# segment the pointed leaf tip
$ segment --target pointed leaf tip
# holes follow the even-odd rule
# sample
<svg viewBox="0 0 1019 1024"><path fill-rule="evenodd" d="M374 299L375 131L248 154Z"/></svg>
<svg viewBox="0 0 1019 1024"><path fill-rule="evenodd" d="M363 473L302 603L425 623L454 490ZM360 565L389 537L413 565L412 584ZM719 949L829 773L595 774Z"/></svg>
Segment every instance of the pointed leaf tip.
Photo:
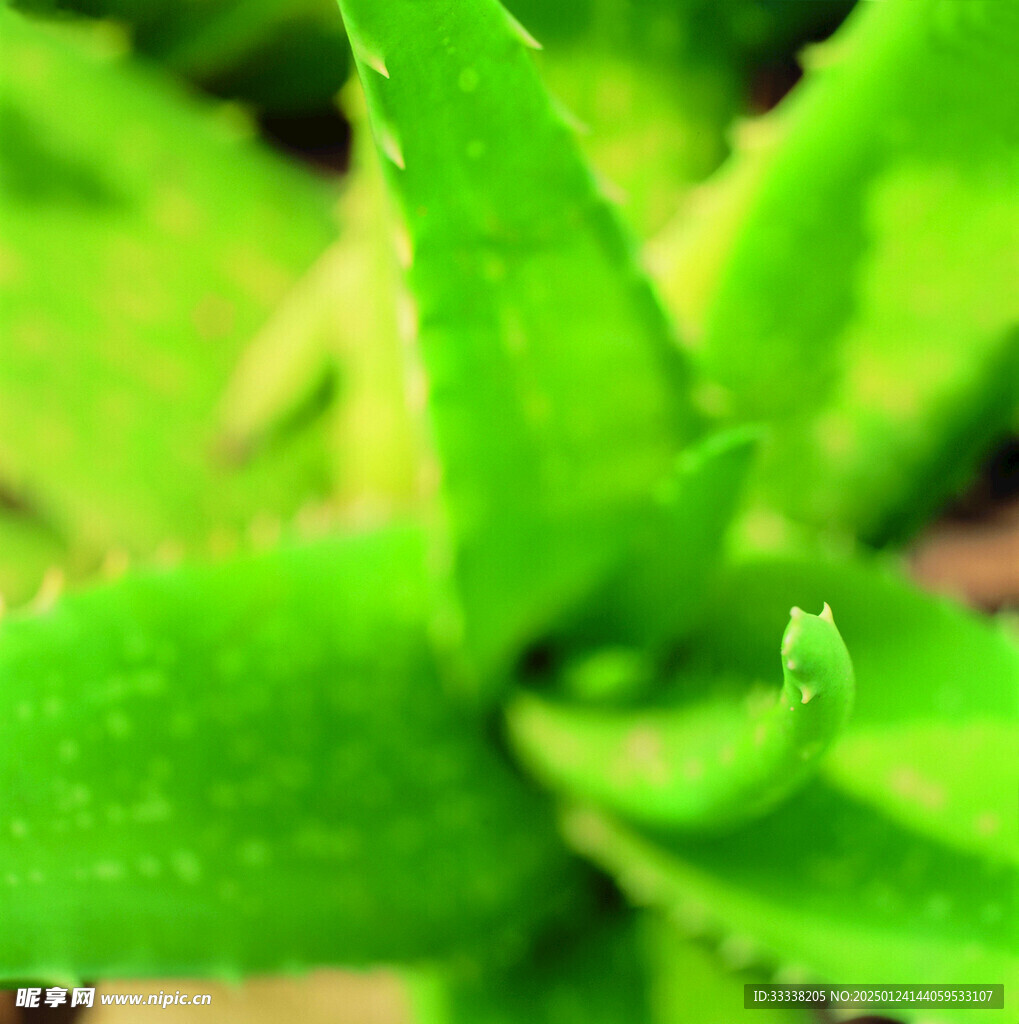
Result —
<svg viewBox="0 0 1019 1024"><path fill-rule="evenodd" d="M521 694L508 707L510 734L523 760L542 780L574 797L599 804L638 821L692 831L717 831L750 821L775 808L814 773L823 754L842 731L851 711L855 693L853 669L845 644L831 620L793 608L782 642L783 687L762 709L760 702L702 699L696 703L619 712L556 703L532 694Z"/></svg>

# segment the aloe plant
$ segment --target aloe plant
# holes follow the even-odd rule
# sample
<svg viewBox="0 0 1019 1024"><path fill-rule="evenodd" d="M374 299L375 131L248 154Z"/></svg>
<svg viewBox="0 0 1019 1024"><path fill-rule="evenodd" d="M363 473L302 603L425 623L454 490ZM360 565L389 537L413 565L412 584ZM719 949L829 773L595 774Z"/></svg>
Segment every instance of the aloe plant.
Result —
<svg viewBox="0 0 1019 1024"><path fill-rule="evenodd" d="M206 547L212 535L244 531L255 517L283 518L330 487L330 466L315 439L303 438L284 453L272 446L245 460L219 441L215 419L224 377L282 297L335 235L331 189L257 148L243 119L201 105L94 37L83 40L34 25L0 10L4 50L0 81L3 136L0 212L6 271L0 321L3 337L0 488L10 498L0 506L0 529L29 556L4 558L0 585L10 602L32 594L32 572L57 563L79 576L93 570L113 549L131 557L148 556L162 546L192 550ZM78 119L62 116L62 96L74 95Z"/></svg>
<svg viewBox="0 0 1019 1024"><path fill-rule="evenodd" d="M1014 5L989 2L953 6L927 0L863 8L839 36L806 52L806 81L793 98L753 131L713 189L727 199L704 197L698 231L679 224L663 247L677 265L669 289L698 336L707 371L719 390L713 400L735 419L768 420L775 428L759 474L769 504L817 527L851 533L874 545L902 544L970 481L980 461L1014 423L1019 376L1019 302L1014 288L1019 230L1015 201L1019 112L1015 52L1019 23ZM712 282L692 288L687 270Z"/></svg>
<svg viewBox="0 0 1019 1024"><path fill-rule="evenodd" d="M375 476L355 492L399 496L400 515L311 538L287 522L251 548L50 592L0 622L0 976L9 981L181 975L215 977L381 963L400 967L421 1024L725 1021L741 1010L743 981L1005 984L1008 1014L1019 982L1019 855L1013 822L1019 771L1019 645L1003 626L913 587L895 562L827 548L812 532L780 552L731 551L726 538L766 432L725 422L703 407L714 383L676 337L619 211L584 158L572 121L546 91L531 59L539 43L497 0L339 0L392 212L372 198L373 163L362 156L345 205L344 234L327 254L321 191L247 142L207 140L209 122L150 82L107 68L87 76L71 40L3 15L16 47L3 98L40 117L45 90L67 81L126 97L122 127L147 114L154 139L196 134L196 194L224 196L197 207L221 239L252 228L252 194L266 182L288 207L248 247L309 275L277 308L261 294L240 305L247 320L215 368L175 313L135 326L135 345L191 368L205 383L185 419L241 452L260 481L247 505L237 480L221 481L196 452L80 482L100 461L82 455L51 466L34 453L55 410L29 402L50 391L15 361L38 354L25 340L0 358L21 415L0 417L0 438L27 498L13 525L38 535L9 561L30 574L48 545L78 550L123 536L152 545L190 500L163 478L204 466L195 532L273 501L280 516L329 487L297 470L338 453L320 418L302 432L286 426L320 378L348 380L351 397L396 424L377 456L407 460L414 472ZM88 276L54 275L34 247L27 206L42 203L41 238L76 237L86 252L133 218L150 230L142 173L125 185L97 174L104 154L41 150L30 132L9 171L21 185L2 227L9 266L34 266L82 360L110 352L88 323L108 315ZM966 42L971 25L948 0L867 6L847 35L847 68L890 62L914 30ZM159 238L163 272L189 296L225 270L217 245L195 264ZM982 4L998 55L1019 50L1008 19ZM956 1021L969 1012L944 1006L896 1011L903 1020ZM139 443L177 455L156 408ZM0 315L13 333L35 293L17 290ZM392 396L397 334L405 347L405 399ZM800 1024L806 1010L759 1010L760 1020ZM390 240L405 281L393 280L378 239ZM85 501L109 511L104 534L79 507ZM393 311L360 295L377 282ZM33 517L27 495L62 515ZM972 398L1001 408L990 387ZM818 395L781 396L806 408ZM55 71L27 75L32 58ZM981 63L965 46L951 59Z"/></svg>

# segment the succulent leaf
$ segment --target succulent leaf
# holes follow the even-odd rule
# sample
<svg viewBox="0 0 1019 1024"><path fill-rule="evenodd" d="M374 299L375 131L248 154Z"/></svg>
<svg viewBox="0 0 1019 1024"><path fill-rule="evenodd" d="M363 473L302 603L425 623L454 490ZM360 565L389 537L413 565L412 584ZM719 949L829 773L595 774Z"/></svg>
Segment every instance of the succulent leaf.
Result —
<svg viewBox="0 0 1019 1024"><path fill-rule="evenodd" d="M1016 859L1015 796L1019 773L1019 645L1006 631L945 599L922 593L881 562L819 556L751 558L724 573L702 631L691 647L700 672L756 672L768 662L767 639L790 597L816 601L823 593L839 611L839 626L852 652L857 682L856 708L844 736L825 759L823 771L840 788L922 833L995 861Z"/></svg>
<svg viewBox="0 0 1019 1024"><path fill-rule="evenodd" d="M660 308L634 258L628 240L581 158L576 142L545 94L526 51L534 42L495 0L474 3L346 0L340 3L367 98L374 135L407 225L409 278L417 303L417 324L458 596L468 643L478 675L496 680L525 642L549 626L591 586L626 544L626 515L644 504L695 426L687 397L687 373Z"/></svg>
<svg viewBox="0 0 1019 1024"><path fill-rule="evenodd" d="M635 514L629 527L631 540L613 572L583 606L567 634L574 645L582 648L614 643L660 654L688 634L701 610L712 579L720 563L728 527L735 514L759 439L752 429L738 428L710 436L690 446L677 458L670 474L661 481L655 493L655 501L640 515Z"/></svg>
<svg viewBox="0 0 1019 1024"><path fill-rule="evenodd" d="M854 689L851 659L826 605L819 617L794 608L782 642L783 688L765 706L749 701L738 702L728 693L716 700L692 706L613 711L556 704L532 694L520 694L511 701L507 713L511 737L521 758L539 778L569 797L605 807L624 816L662 826L696 831L732 827L768 812L814 772L823 753L844 728L852 706Z"/></svg>
<svg viewBox="0 0 1019 1024"><path fill-rule="evenodd" d="M334 233L330 194L320 183L256 145L233 120L183 94L135 63L98 48L91 36L32 22L4 8L0 12L4 57L0 70L0 222L1 335L0 478L67 553L52 560L72 569L95 568L111 548L145 556L166 542L203 549L214 531L243 531L257 515L285 517L330 488L327 447L314 429L239 467L218 456L213 421L219 394L244 346L291 283L327 245ZM10 554L0 580L12 603L27 596Z"/></svg>
<svg viewBox="0 0 1019 1024"><path fill-rule="evenodd" d="M893 976L918 983L971 984L977 976L1005 984L1006 1012L995 1015L1006 1021L1017 1006L1014 989L1019 979L1019 879L1014 868L964 854L902 826L819 781L815 781L768 816L729 836L705 838L639 832L592 811L573 810L564 821L573 845L616 876L625 892L638 904L658 906L678 919L693 919L714 932L741 936L762 957L803 979L838 983L852 976L860 984L888 984ZM904 1009L895 1016L933 1022L968 1021L971 1009Z"/></svg>
<svg viewBox="0 0 1019 1024"><path fill-rule="evenodd" d="M752 188L712 297L705 325L704 356L709 375L726 388L734 415L776 424L763 469L764 499L823 529L847 529L871 543L901 542L968 480L977 462L1013 420L1019 381L1019 305L1015 254L1019 249L1019 98L1019 15L1014 5L993 0L919 0L907 3L861 3L836 37L806 54L807 78L781 109L772 144L735 162L751 165ZM717 231L704 232L709 249L716 244ZM722 222L729 216L725 204L717 205ZM739 172L729 180L744 190Z"/></svg>
<svg viewBox="0 0 1019 1024"><path fill-rule="evenodd" d="M856 709L845 731L824 759L818 777L769 814L728 835L698 838L657 827L643 833L588 809L569 812L567 831L574 846L614 873L634 901L658 906L713 933L740 936L767 959L804 979L886 981L892 976L948 982L976 977L1019 979L1019 887L1013 835L1019 705L1019 646L1003 631L945 600L918 592L882 562L810 555L746 559L723 574L701 627L690 640L684 671L692 687L700 679L761 675L773 659L772 640L790 600L817 601L824 595L838 608L840 629L852 651L857 685ZM923 1020L962 1019L960 1013L923 1011ZM576 793L590 805L599 795Z"/></svg>
<svg viewBox="0 0 1019 1024"><path fill-rule="evenodd" d="M757 948L738 934L712 933L705 929L705 921L692 914L665 914L644 912L656 1024L730 1024L742 1009L743 985L774 979L756 960ZM761 1024L816 1024L816 1017L812 1011L786 1005L755 1010L753 1019Z"/></svg>
<svg viewBox="0 0 1019 1024"><path fill-rule="evenodd" d="M735 955L735 943L718 943L708 936L693 940L661 914L615 909L608 911L582 935L539 946L531 957L507 971L458 977L419 974L411 976L414 1024L621 1024L730 1024L742 1005L742 983L762 980L760 973L748 969ZM808 1012L785 1007L754 1012L762 1024L809 1024L815 1018Z"/></svg>
<svg viewBox="0 0 1019 1024"><path fill-rule="evenodd" d="M309 544L216 565L126 577L114 584L65 596L46 613L9 616L0 628L0 762L3 792L0 828L0 974L5 978L131 977L152 973L226 976L315 966L520 955L533 931L581 905L586 882L559 842L550 810L502 761L485 737L484 723L445 700L426 633L423 545L418 529L394 530Z"/></svg>

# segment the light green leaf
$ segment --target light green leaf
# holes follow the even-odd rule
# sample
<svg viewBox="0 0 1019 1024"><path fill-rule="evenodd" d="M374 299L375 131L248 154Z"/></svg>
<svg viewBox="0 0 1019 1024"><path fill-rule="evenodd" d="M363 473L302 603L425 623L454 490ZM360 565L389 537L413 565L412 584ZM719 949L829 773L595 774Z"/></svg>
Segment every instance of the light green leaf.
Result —
<svg viewBox="0 0 1019 1024"><path fill-rule="evenodd" d="M908 727L861 728L842 740L825 766L826 773L842 790L881 808L888 815L949 844L982 855L1008 860L1019 868L1019 838L1014 820L1019 781L1019 716L1009 721L992 719L955 723L950 721L918 722Z"/></svg>
<svg viewBox="0 0 1019 1024"><path fill-rule="evenodd" d="M922 834L989 859L1016 861L1015 804L1019 773L1019 644L1001 628L946 600L922 593L879 562L809 556L753 559L725 574L703 629L692 646L698 672L760 673L772 660L769 641L790 600L817 601L822 594L830 602L852 655L857 681L857 703L846 734L825 759L824 773L841 789Z"/></svg>
<svg viewBox="0 0 1019 1024"><path fill-rule="evenodd" d="M949 601L920 592L881 562L811 556L754 559L734 567L725 575L692 655L700 671L760 672L769 662L769 638L789 600L815 601L822 593L832 604L853 657L857 685L856 708L846 734L825 761L825 771L844 791L940 842L996 860L1016 860L1015 797L1019 783L1019 760L1008 753L1019 750L1019 644L1002 629Z"/></svg>
<svg viewBox="0 0 1019 1024"><path fill-rule="evenodd" d="M510 703L507 713L511 738L523 762L540 778L569 797L596 804L643 822L694 831L730 828L768 812L814 772L820 757L845 726L853 701L853 671L848 653L826 605L819 617L794 608L780 648L784 681L780 694L726 692L682 706L655 707L629 711L608 711L554 703L523 692Z"/></svg>
<svg viewBox="0 0 1019 1024"><path fill-rule="evenodd" d="M329 191L244 138L246 128L180 94L129 61L99 50L81 33L31 23L2 9L4 59L0 72L2 131L0 221L1 336L0 476L81 561L95 565L112 546L145 555L164 542L203 547L214 530L243 530L256 515L283 517L330 488L330 466L321 437L313 430L243 466L233 466L216 447L215 409L234 362L291 283L326 246L334 234Z"/></svg>
<svg viewBox="0 0 1019 1024"><path fill-rule="evenodd" d="M790 976L809 981L889 984L894 977L914 983L973 984L978 978L1005 985L1007 1011L989 1016L1005 1021L1014 1016L1019 978L1019 877L1014 869L962 854L924 838L820 783L814 783L770 815L730 836L699 839L639 833L592 812L572 811L565 824L573 845L613 873L633 901L663 908L682 919L696 919ZM895 1016L926 1021L965 1021L973 1011L945 1009L904 1010Z"/></svg>
<svg viewBox="0 0 1019 1024"><path fill-rule="evenodd" d="M907 3L863 3L837 37L808 55L808 79L791 97L766 158L753 154L752 194L713 296L706 326L705 358L710 374L726 387L735 416L776 421L763 475L768 500L818 526L850 529L871 543L901 541L962 484L1013 415L1019 380L1019 261L1019 60L1019 13L1013 4L987 0L918 0Z"/></svg>
<svg viewBox="0 0 1019 1024"><path fill-rule="evenodd" d="M702 627L691 640L681 674L692 687L702 679L759 676L772 662L774 636L791 601L829 600L852 655L857 681L856 709L847 729L822 763L820 776L764 818L724 836L705 838L635 830L589 811L571 811L567 830L574 846L614 873L634 901L660 906L749 950L789 976L826 981L888 982L892 977L942 983L997 979L1009 989L1019 981L1019 881L1011 832L1017 779L1015 752L1019 711L1019 647L1002 630L947 601L922 594L881 563L811 556L751 559L724 574ZM960 1012L923 1010L922 1020L963 1020Z"/></svg>
<svg viewBox="0 0 1019 1024"><path fill-rule="evenodd" d="M656 1024L731 1024L743 1014L743 985L759 982L769 977L746 959L753 952L737 940L725 936L720 942L714 936L699 934L694 938L688 933L701 924L679 914L676 921L666 919L665 915L645 913ZM762 1024L815 1024L816 1019L811 1011L782 1006L777 1008L755 1009L753 1020Z"/></svg>
<svg viewBox="0 0 1019 1024"><path fill-rule="evenodd" d="M505 667L522 645L553 622L622 551L627 514L643 505L694 427L686 396L686 374L661 311L633 258L628 241L581 160L573 136L550 104L527 55L529 36L494 0L423 5L406 0L382 4L345 0L341 4L368 102L374 133L407 224L406 254L418 307L419 338L459 595L463 601L469 650L484 675Z"/></svg>
<svg viewBox="0 0 1019 1024"><path fill-rule="evenodd" d="M0 775L5 781L0 833L0 974L5 978L127 977L152 974L231 975L325 965L521 955L532 931L573 910L585 883L559 842L549 808L499 759L480 721L449 704L438 680L425 630L423 544L418 530L402 529L277 550L257 557L145 576L68 596L46 613L10 617L0 628Z"/></svg>
<svg viewBox="0 0 1019 1024"><path fill-rule="evenodd" d="M969 721L992 717L1007 719L1019 716L1019 647L1006 629L944 597L924 593L906 579L895 561L870 557L849 557L810 552L799 555L767 555L743 558L725 571L719 579L701 628L688 646L690 661L700 671L736 671L752 677L773 663L773 638L782 626L791 601L809 605L828 599L852 655L857 679L857 696L852 726L910 725L918 720Z"/></svg>
<svg viewBox="0 0 1019 1024"><path fill-rule="evenodd" d="M382 230L390 217L390 208L359 91L347 90L344 105L354 120L354 146L340 206L341 235L282 301L245 351L224 393L219 417L225 444L233 450L256 453L279 440L325 389L336 390L328 412L337 499L355 508L375 511L408 510L418 495L421 439L407 401L405 357L397 323L402 293L399 270L388 231Z"/></svg>

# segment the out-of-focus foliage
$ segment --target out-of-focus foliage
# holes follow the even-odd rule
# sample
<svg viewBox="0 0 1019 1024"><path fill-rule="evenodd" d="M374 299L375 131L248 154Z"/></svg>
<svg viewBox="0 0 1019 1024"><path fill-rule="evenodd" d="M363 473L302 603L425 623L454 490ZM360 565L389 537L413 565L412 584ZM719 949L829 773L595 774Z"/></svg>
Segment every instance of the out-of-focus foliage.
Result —
<svg viewBox="0 0 1019 1024"><path fill-rule="evenodd" d="M695 239L688 239L673 280L688 319L700 324L705 367L726 392L716 397L739 418L771 420L776 428L761 471L768 500L817 526L849 530L871 542L901 541L967 482L977 461L1009 427L1019 391L1019 91L1019 13L1011 3L920 0L910 3L864 4L838 38L809 52L808 78L748 153L735 157ZM692 296L685 280L705 262L718 267L716 282Z"/></svg>
<svg viewBox="0 0 1019 1024"><path fill-rule="evenodd" d="M660 227L674 208L678 192L714 169L727 151L726 128L755 90L754 69L784 68L797 44L832 29L851 6L853 0L812 0L808 3L768 0L569 0L557 4L516 0L507 7L548 49L539 62L552 91L585 127L584 148L623 199L628 216L642 234ZM149 0L11 0L19 9L52 17L74 15L110 20L123 26L137 52L214 93L240 100L270 115L321 113L330 107L350 71L349 48L335 0L189 0L183 4Z"/></svg>
<svg viewBox="0 0 1019 1024"><path fill-rule="evenodd" d="M606 911L602 922L577 941L563 945L552 938L510 971L453 978L434 975L414 976L411 987L417 1024L514 1024L531 1021L541 1024L680 1024L687 1021L703 1024L728 1024L743 1008L743 984L761 980L761 975L746 967L745 952L732 943L720 947L708 937L690 938L682 927L654 913L626 914L617 909ZM813 1019L807 1011L783 1008L757 1011L762 1024L809 1024Z"/></svg>
<svg viewBox="0 0 1019 1024"><path fill-rule="evenodd" d="M503 972L478 972L454 979L430 974L416 979L413 988L417 1024L517 1024L526 1020L542 1024L613 1024L623 1019L638 1024L657 1024L651 1001L647 940L639 918L618 910L608 913L580 939L563 944L553 936L534 950L528 959Z"/></svg>
<svg viewBox="0 0 1019 1024"><path fill-rule="evenodd" d="M340 203L341 235L286 296L246 349L225 389L220 410L222 441L230 449L251 458L283 437L325 398L336 501L370 517L413 508L422 486L419 470L423 445L409 399L408 360L400 334L400 320L409 308L404 299L390 225L391 216L377 159L363 113L357 116L355 148ZM351 111L357 102L353 97L345 105Z"/></svg>
<svg viewBox="0 0 1019 1024"><path fill-rule="evenodd" d="M328 243L335 231L330 193L319 183L260 149L237 123L200 108L163 82L79 39L0 10L4 59L0 71L0 183L0 260L3 284L0 314L3 354L0 364L0 479L8 508L0 508L1 527L25 555L5 548L0 585L13 600L38 586L40 561L92 568L112 549L146 555L163 545L205 546L212 534L245 529L254 519L292 514L309 495L329 493L330 468L324 444L312 434L237 466L218 442L215 415L224 382L239 355L299 274ZM65 97L73 97L75 116L67 117Z"/></svg>
<svg viewBox="0 0 1019 1024"><path fill-rule="evenodd" d="M339 13L333 0L136 0L15 0L14 5L31 13L51 16L75 14L123 23L137 51L218 94L238 98L270 111L297 111L327 106L348 75L349 50Z"/></svg>
<svg viewBox="0 0 1019 1024"><path fill-rule="evenodd" d="M877 542L902 537L955 486L1014 407L1014 234L1016 17L1010 4L929 0L862 5L771 120L736 133L751 142L704 192L688 190L724 158L734 116L769 104L796 77L795 46L831 27L848 2L524 0L341 0L347 28L327 4L207 0L76 8L131 25L132 55L91 52L118 35L89 18L42 26L2 14L0 204L0 571L23 590L51 563L84 573L174 541L219 563L142 571L59 598L52 572L35 602L0 625L0 973L8 978L185 972L209 976L383 961L409 970L420 1022L722 1024L741 1012L744 981L1005 982L1011 1021L1019 977L1019 852L1011 826L1019 777L1019 644L999 627L906 584L899 567L825 550L822 535L840 530ZM348 76L348 37L368 104L345 91L335 103L355 137L335 235L331 190L259 147L238 108L208 107L161 78L169 72L275 113L321 109ZM681 205L688 211L654 246L686 337L674 336L623 222L647 235ZM802 546L730 559L725 534L734 521L746 535L798 516ZM751 519L741 518L740 495L760 446L765 453ZM896 1011L903 1020L958 1021L944 1006ZM804 1024L803 1013L775 1009L760 1020ZM242 531L265 552L232 554ZM297 542L301 525L339 535Z"/></svg>

